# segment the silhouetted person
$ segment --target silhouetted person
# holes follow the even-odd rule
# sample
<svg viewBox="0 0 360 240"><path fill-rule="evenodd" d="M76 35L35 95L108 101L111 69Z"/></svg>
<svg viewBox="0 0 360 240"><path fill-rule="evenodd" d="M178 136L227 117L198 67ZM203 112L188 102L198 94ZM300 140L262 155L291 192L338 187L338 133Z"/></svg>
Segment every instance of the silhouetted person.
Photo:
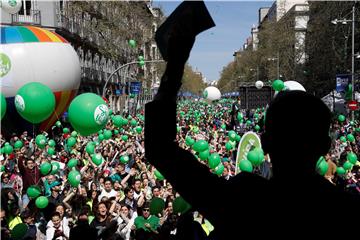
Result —
<svg viewBox="0 0 360 240"><path fill-rule="evenodd" d="M319 157L326 154L330 147L329 129L330 123L330 111L321 100L305 92L295 91L279 93L269 106L266 116L265 132L262 136L263 150L270 155L273 168L273 178L269 180L257 175L243 172L227 180L220 178L209 171L208 167L200 163L192 153L179 147L175 141L176 133L176 94L180 87L185 63L189 56L195 36L182 31L174 30L168 42L168 52L167 67L162 79L159 91L153 102L147 104L145 114L145 139L146 157L171 183L178 192L197 210L214 225L215 229L211 235L211 239L250 239L264 237L284 235L291 238L312 233L325 235L331 230L331 225L335 226L334 230L347 228L351 222L347 219L353 216L359 217L360 201L358 196L353 196L334 186L323 177L317 174L315 166ZM346 234L344 230L340 233Z"/></svg>

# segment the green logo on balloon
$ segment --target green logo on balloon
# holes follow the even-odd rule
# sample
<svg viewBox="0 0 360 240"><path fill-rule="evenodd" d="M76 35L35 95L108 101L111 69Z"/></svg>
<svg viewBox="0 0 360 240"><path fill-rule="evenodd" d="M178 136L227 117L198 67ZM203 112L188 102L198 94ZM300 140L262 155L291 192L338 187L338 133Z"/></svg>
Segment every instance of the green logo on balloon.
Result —
<svg viewBox="0 0 360 240"><path fill-rule="evenodd" d="M203 94L205 99L206 98L208 97L208 91L206 89Z"/></svg>
<svg viewBox="0 0 360 240"><path fill-rule="evenodd" d="M15 106L18 111L23 112L25 109L25 103L23 98L21 97L23 96L17 95L15 97Z"/></svg>
<svg viewBox="0 0 360 240"><path fill-rule="evenodd" d="M9 0L8 3L11 7L15 7L17 5L17 1L15 0Z"/></svg>
<svg viewBox="0 0 360 240"><path fill-rule="evenodd" d="M10 71L11 67L11 62L9 58L6 54L2 53L0 53L0 77L3 77L4 76Z"/></svg>
<svg viewBox="0 0 360 240"><path fill-rule="evenodd" d="M105 124L107 120L109 115L109 111L108 107L104 104L100 104L95 110L94 114L94 118L95 122L99 125L101 125Z"/></svg>

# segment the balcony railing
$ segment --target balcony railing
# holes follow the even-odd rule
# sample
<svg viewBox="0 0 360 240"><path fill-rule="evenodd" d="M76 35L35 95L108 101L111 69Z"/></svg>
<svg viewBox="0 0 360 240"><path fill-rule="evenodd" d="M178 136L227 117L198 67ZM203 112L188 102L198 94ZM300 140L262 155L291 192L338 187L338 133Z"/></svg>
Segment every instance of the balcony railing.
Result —
<svg viewBox="0 0 360 240"><path fill-rule="evenodd" d="M37 25L41 25L41 14L40 10L30 10L30 14L28 15L13 14L11 15L12 19L12 24L24 24L24 23L28 24Z"/></svg>

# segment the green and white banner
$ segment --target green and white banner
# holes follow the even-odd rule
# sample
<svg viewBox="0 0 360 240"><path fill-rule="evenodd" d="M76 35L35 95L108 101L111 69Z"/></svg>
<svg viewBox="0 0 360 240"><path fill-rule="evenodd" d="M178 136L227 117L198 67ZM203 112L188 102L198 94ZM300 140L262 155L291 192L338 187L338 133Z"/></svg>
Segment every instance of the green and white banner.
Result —
<svg viewBox="0 0 360 240"><path fill-rule="evenodd" d="M261 142L259 136L255 133L250 131L250 132L245 133L242 137L240 142L238 146L237 156L236 161L236 168L235 172L237 175L240 171L239 165L240 161L240 160L247 159L247 155L249 152L251 150L256 147L261 148Z"/></svg>

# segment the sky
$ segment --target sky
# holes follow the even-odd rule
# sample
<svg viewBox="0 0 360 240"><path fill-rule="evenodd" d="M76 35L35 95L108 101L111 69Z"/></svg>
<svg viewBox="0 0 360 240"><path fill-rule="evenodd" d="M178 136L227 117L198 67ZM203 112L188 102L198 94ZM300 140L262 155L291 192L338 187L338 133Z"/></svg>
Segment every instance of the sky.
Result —
<svg viewBox="0 0 360 240"><path fill-rule="evenodd" d="M198 35L189 59L189 63L193 68L195 70L200 71L207 80L208 81L218 80L223 68L234 59L233 55L235 51L237 51L241 49L247 38L251 36L251 27L258 24L258 11L260 7L269 7L272 5L272 1L205 1L205 3L216 25L216 26ZM166 1L158 0L153 2L154 7L161 7L167 17L175 9L182 1Z"/></svg>

